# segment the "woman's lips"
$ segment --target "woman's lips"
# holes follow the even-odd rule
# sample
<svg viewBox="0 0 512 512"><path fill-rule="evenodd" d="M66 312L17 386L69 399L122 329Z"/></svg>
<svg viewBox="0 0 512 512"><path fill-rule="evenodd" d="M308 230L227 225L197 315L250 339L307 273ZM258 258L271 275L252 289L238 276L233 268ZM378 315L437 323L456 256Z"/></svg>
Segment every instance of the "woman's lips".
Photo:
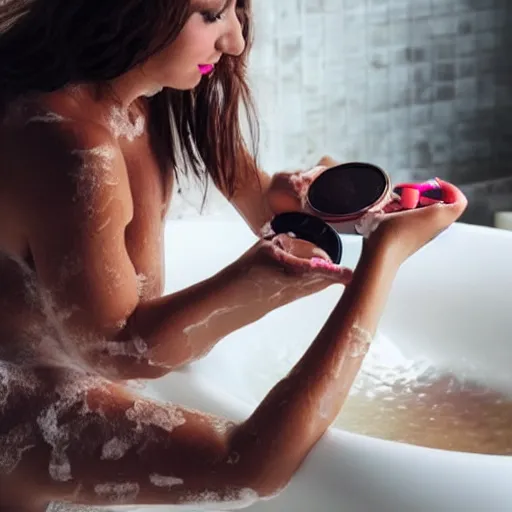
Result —
<svg viewBox="0 0 512 512"><path fill-rule="evenodd" d="M210 64L202 64L198 66L198 67L201 74L204 75L208 74L212 72L214 68L214 65Z"/></svg>

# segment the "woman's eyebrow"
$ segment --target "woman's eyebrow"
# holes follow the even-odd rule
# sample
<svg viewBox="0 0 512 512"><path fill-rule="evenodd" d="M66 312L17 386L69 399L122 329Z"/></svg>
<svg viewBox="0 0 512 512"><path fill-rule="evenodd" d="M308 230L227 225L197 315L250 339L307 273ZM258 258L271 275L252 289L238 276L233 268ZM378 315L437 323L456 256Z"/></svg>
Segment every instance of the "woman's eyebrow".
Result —
<svg viewBox="0 0 512 512"><path fill-rule="evenodd" d="M223 5L219 5L220 4L219 0L192 0L191 7L193 11L197 11L203 9L209 9L214 8L217 4L219 9L223 12L227 9L232 0L225 0Z"/></svg>

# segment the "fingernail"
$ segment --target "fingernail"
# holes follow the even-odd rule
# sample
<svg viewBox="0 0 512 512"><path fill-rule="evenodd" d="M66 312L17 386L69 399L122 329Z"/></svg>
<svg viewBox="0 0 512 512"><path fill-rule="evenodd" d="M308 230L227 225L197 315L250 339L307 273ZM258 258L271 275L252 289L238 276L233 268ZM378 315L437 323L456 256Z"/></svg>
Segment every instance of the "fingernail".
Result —
<svg viewBox="0 0 512 512"><path fill-rule="evenodd" d="M323 269L338 271L339 267L333 263L321 258L315 257L310 260L310 264L312 268Z"/></svg>

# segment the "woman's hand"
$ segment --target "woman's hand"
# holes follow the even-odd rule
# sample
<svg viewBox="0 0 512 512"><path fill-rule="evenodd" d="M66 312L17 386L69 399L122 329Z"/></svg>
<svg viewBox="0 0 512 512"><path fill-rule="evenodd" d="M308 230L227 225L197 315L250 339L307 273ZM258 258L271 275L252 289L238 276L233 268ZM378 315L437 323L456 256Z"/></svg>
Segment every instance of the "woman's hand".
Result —
<svg viewBox="0 0 512 512"><path fill-rule="evenodd" d="M303 297L316 293L333 284L347 285L351 281L352 273L350 269L333 264L328 256L323 250L308 242L282 234L259 241L240 258L238 262L243 271L243 275L255 286L262 299L271 303L275 301L281 306Z"/></svg>
<svg viewBox="0 0 512 512"><path fill-rule="evenodd" d="M458 220L467 207L467 200L463 193L455 186L442 180L438 180L443 188L445 196L445 202L417 209L388 213L371 214L359 224L363 233L367 237L366 246L379 250L383 248L390 249L400 264L402 263L452 224Z"/></svg>
<svg viewBox="0 0 512 512"><path fill-rule="evenodd" d="M277 173L273 176L269 187L267 191L267 202L272 212L276 215L286 212L295 211L303 211L305 207L307 192L311 184L317 176L328 168L339 164L330 157L324 156L315 167L306 171L284 172Z"/></svg>

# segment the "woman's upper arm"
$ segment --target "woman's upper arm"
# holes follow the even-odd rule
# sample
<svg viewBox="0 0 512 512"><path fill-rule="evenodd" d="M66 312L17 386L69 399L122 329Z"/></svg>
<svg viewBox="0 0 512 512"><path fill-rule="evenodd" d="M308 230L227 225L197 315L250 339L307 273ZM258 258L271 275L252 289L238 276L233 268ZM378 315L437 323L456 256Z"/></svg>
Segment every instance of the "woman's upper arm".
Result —
<svg viewBox="0 0 512 512"><path fill-rule="evenodd" d="M34 128L27 137L31 152L23 158L26 175L31 179L24 184L24 194L27 201L24 214L28 241L39 283L50 292L55 305L82 327L91 328L99 332L111 332L122 325L138 304L136 274L125 245L125 230L132 217L133 204L123 156L115 140L100 127L51 126Z"/></svg>

